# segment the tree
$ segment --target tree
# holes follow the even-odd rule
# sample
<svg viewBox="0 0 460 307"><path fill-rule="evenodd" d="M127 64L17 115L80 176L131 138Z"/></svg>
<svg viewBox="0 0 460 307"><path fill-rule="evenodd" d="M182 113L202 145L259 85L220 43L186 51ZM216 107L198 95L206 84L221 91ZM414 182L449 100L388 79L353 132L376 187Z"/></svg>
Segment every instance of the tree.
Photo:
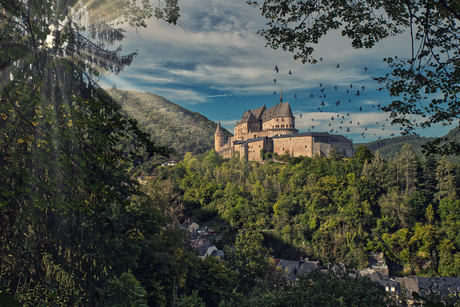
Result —
<svg viewBox="0 0 460 307"><path fill-rule="evenodd" d="M356 159L362 163L363 163L366 161L368 161L368 163L372 162L372 160L374 157L374 152L370 149L368 148L364 145L360 145L356 150L354 155Z"/></svg>
<svg viewBox="0 0 460 307"><path fill-rule="evenodd" d="M398 168L401 175L401 182L405 189L405 196L407 197L411 195L416 186L417 178L417 163L414 158L414 153L411 146L409 144L405 144L401 150L398 162L399 166Z"/></svg>
<svg viewBox="0 0 460 307"><path fill-rule="evenodd" d="M437 122L448 126L456 122L460 113L460 101L458 95L460 91L460 82L459 39L460 3L456 1L435 0L393 1L376 0L338 1L332 0L323 1L265 0L260 8L263 16L268 19L267 28L257 32L266 38L267 45L275 49L281 48L286 51L296 52L294 59L301 59L303 63L317 63L316 59L312 56L314 49L312 45L317 44L322 37L335 30L350 39L353 48L373 48L380 40L409 31L411 43L411 56L408 60L395 57L388 57L384 59L393 70L391 74L374 79L383 85L380 90L386 88L395 101L381 109L389 113L393 124L402 124L405 133L411 133L416 125L426 129ZM424 145L424 152L444 154L460 153L460 146L456 140L439 138ZM411 120L411 114L420 115L424 118L417 124ZM246 1L251 5L258 5L257 1Z"/></svg>
<svg viewBox="0 0 460 307"><path fill-rule="evenodd" d="M456 178L453 165L447 159L443 158L439 163L436 169L436 178L438 181L437 186L438 192L434 195L437 200L441 200L444 197L454 200L458 199Z"/></svg>
<svg viewBox="0 0 460 307"><path fill-rule="evenodd" d="M206 306L201 297L198 296L198 291L193 291L191 296L188 296L182 295L180 300L179 301L176 306L179 307L204 307Z"/></svg>
<svg viewBox="0 0 460 307"><path fill-rule="evenodd" d="M255 285L253 280L260 279L264 279L271 265L270 250L262 246L263 236L259 231L246 231L238 234L236 240L234 247L226 247L224 260L228 261L230 268L237 272L235 291L239 293L242 293L247 296Z"/></svg>
<svg viewBox="0 0 460 307"><path fill-rule="evenodd" d="M69 0L33 1L5 0L0 3L0 208L0 258L4 264L1 281L6 273L12 277L7 284L2 282L1 289L18 295L28 281L28 288L38 292L56 281L61 305L96 305L100 300L103 284L114 274L109 270L120 258L120 238L113 239L122 227L117 218L129 203L128 196L138 193L135 183L128 176L124 163L144 150L150 154L168 154L169 150L155 145L147 134L140 130L136 121L123 116L120 106L100 88L97 81L102 72L119 73L132 62L137 53L122 56L120 47L111 50L107 48L123 40L123 29L116 26L124 22L134 27L145 26L145 19L155 15L171 23L176 23L178 15L177 1L160 2L161 7L153 8L148 2ZM126 270L136 262L137 253L126 243L126 250L132 251L131 260L125 262Z"/></svg>
<svg viewBox="0 0 460 307"><path fill-rule="evenodd" d="M21 207L26 214L35 208L67 210L71 208L87 209L94 208L94 204L120 198L120 190L127 190L112 179L107 166L140 153L135 147L144 148L151 154L156 153L167 154L168 150L154 145L150 138L137 127L136 121L123 117L117 103L101 90L96 81L102 71L117 73L132 62L137 53L121 56L121 47L112 51L104 47L123 40L123 29L115 27L116 23L125 22L134 27L145 26L144 19L152 16L154 10L147 2L139 6L135 3L107 0L102 3L83 0L33 1L10 0L1 2L0 27L2 35L0 45L0 96L1 132L0 167L4 175L0 182L0 205L10 207ZM163 10L174 11L170 6L172 1L168 1L166 7L157 14L159 18ZM117 147L122 139L129 139L124 148ZM87 15L87 25L78 18ZM83 29L88 29L88 38L81 34ZM175 23L176 19L166 20Z"/></svg>
<svg viewBox="0 0 460 307"><path fill-rule="evenodd" d="M332 161L337 162L342 160L342 153L340 151L338 146L336 145L334 145L330 151L329 154L332 160Z"/></svg>
<svg viewBox="0 0 460 307"><path fill-rule="evenodd" d="M188 283L192 289L196 289L203 300L207 307L217 306L220 301L224 300L230 296L232 292L235 278L236 278L236 272L230 269L227 262L209 255L202 260L199 260L194 263L194 267L197 271L192 278L189 277Z"/></svg>
<svg viewBox="0 0 460 307"><path fill-rule="evenodd" d="M271 306L275 307L280 306L300 306L304 307L323 306L386 306L390 305L390 300L382 286L372 281L367 277L357 276L351 272L347 272L337 267L335 270L330 269L327 273L323 273L318 270L313 271L300 277L295 286L279 292L268 293L253 299L248 302L247 306Z"/></svg>

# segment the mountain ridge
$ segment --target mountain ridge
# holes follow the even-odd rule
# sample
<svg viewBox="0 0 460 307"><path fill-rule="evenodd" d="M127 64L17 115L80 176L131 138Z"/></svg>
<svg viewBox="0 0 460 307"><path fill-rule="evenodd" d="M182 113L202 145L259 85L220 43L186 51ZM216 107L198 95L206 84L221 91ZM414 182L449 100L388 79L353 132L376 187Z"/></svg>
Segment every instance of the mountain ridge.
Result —
<svg viewBox="0 0 460 307"><path fill-rule="evenodd" d="M214 134L218 125L199 113L187 109L176 104L161 96L151 93L126 90L120 90L113 88L106 91L120 104L124 112L129 116L137 120L140 126L150 133L155 143L164 146L174 149L179 157L183 157L187 151L193 154L202 154L214 147ZM223 128L225 142L231 134L227 129Z"/></svg>

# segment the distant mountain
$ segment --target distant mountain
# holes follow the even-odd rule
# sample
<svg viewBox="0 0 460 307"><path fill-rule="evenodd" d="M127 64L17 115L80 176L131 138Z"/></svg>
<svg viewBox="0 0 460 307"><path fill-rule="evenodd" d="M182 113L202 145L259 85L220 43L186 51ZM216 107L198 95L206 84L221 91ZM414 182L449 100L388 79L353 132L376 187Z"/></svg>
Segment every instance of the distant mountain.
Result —
<svg viewBox="0 0 460 307"><path fill-rule="evenodd" d="M160 96L150 93L112 89L107 91L122 107L125 112L131 117L136 119L143 128L152 135L152 137L156 144L166 146L174 149L179 156L183 156L187 151L193 154L201 154L213 148L214 148L214 134L218 125L199 113L188 110ZM232 134L224 128L224 142Z"/></svg>
<svg viewBox="0 0 460 307"><path fill-rule="evenodd" d="M412 146L412 148L419 157L423 157L422 149L422 145L429 141L432 141L436 138L430 137L422 137L418 134L414 135L410 135L383 139L367 143L354 143L353 148L355 149L361 145L365 145L366 147L375 151L379 150L380 154L387 159L394 158L395 154L400 152L402 148L406 143ZM460 142L460 135L454 135L459 129L459 127L456 127L443 137L451 137L459 142ZM449 160L454 163L460 163L460 157L453 155L448 157Z"/></svg>

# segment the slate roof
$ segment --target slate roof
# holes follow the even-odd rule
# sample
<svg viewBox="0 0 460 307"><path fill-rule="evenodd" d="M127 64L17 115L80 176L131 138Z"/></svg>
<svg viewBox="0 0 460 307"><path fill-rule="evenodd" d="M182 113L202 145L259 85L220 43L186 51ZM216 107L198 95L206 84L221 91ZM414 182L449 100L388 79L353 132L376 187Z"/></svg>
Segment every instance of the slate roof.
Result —
<svg viewBox="0 0 460 307"><path fill-rule="evenodd" d="M262 122L265 122L273 118L275 114L278 107L278 104L276 104L276 105L268 109L265 109L261 115L260 119L261 119Z"/></svg>
<svg viewBox="0 0 460 307"><path fill-rule="evenodd" d="M236 124L249 123L259 123L259 121L255 116L250 110L244 112L242 119Z"/></svg>
<svg viewBox="0 0 460 307"><path fill-rule="evenodd" d="M199 226L197 223L193 222L188 226L188 230L192 232L200 227Z"/></svg>
<svg viewBox="0 0 460 307"><path fill-rule="evenodd" d="M224 251L222 250L214 250L213 252L212 250L211 256L218 258L223 258L224 254Z"/></svg>
<svg viewBox="0 0 460 307"><path fill-rule="evenodd" d="M350 140L342 135L330 135L330 142L350 142L351 144L351 140Z"/></svg>
<svg viewBox="0 0 460 307"><path fill-rule="evenodd" d="M288 271L288 274L287 279L290 281L295 281L299 276L307 273L311 271L319 268L319 261L306 261L302 260L298 261L287 260L281 259L278 264L278 267L280 267ZM276 259L275 257L275 261L276 263Z"/></svg>
<svg viewBox="0 0 460 307"><path fill-rule="evenodd" d="M237 122L237 124L256 122L259 123L268 121L275 117L293 117L292 111L289 102L282 103L282 102L270 108L266 109L265 105L256 109L252 110L245 111L240 121Z"/></svg>
<svg viewBox="0 0 460 307"><path fill-rule="evenodd" d="M293 117L293 115L290 107L289 102L284 102L286 103L281 103L279 104L273 117Z"/></svg>
<svg viewBox="0 0 460 307"><path fill-rule="evenodd" d="M327 132L308 132L306 133L291 134L283 135L276 135L272 137L273 139L278 138L293 138L309 136L332 136Z"/></svg>
<svg viewBox="0 0 460 307"><path fill-rule="evenodd" d="M215 245L211 245L207 250L205 254L205 256L208 256L212 254L213 252L218 250L216 246Z"/></svg>
<svg viewBox="0 0 460 307"><path fill-rule="evenodd" d="M218 121L218 123L215 134L219 134L223 132L222 131L220 121Z"/></svg>
<svg viewBox="0 0 460 307"><path fill-rule="evenodd" d="M192 241L192 245L197 249L200 256L205 256L206 254L206 253L210 247L214 246L214 245L210 240L198 238L198 239Z"/></svg>
<svg viewBox="0 0 460 307"><path fill-rule="evenodd" d="M439 295L443 298L449 295L458 295L460 292L460 278L456 277L435 277L431 278L427 277L416 277L418 281L419 290L420 290L419 294L428 296L431 295Z"/></svg>
<svg viewBox="0 0 460 307"><path fill-rule="evenodd" d="M416 292L423 296L438 295L442 297L449 295L460 295L460 278L456 277L435 277L431 278L427 277L399 277L391 278L384 274L382 274L371 269L361 270L358 272L362 276L368 276L373 281L380 284L386 288L388 287L389 291L388 292L392 294L402 295L402 292L405 288L405 296L410 299L412 298L412 292ZM391 292L392 287L396 290Z"/></svg>
<svg viewBox="0 0 460 307"><path fill-rule="evenodd" d="M262 107L257 108L253 110L251 110L251 113L254 114L255 117L259 120L260 120L260 118L264 110L266 110L266 108L264 104Z"/></svg>
<svg viewBox="0 0 460 307"><path fill-rule="evenodd" d="M407 299L412 297L412 292L416 292L418 293L420 292L418 279L417 278L407 277L401 278L403 277L396 277L395 280L396 281L400 284L400 294L402 295L401 291L404 287L406 294Z"/></svg>
<svg viewBox="0 0 460 307"><path fill-rule="evenodd" d="M375 271L371 269L368 269L364 270L360 270L359 273L362 276L368 276L371 280L376 281L381 280L379 281L389 280L389 279L388 275L385 275L379 272Z"/></svg>
<svg viewBox="0 0 460 307"><path fill-rule="evenodd" d="M263 140L269 137L257 137L259 138L255 138L249 139L247 140L242 142L241 147L243 147L247 144L253 142L255 142Z"/></svg>

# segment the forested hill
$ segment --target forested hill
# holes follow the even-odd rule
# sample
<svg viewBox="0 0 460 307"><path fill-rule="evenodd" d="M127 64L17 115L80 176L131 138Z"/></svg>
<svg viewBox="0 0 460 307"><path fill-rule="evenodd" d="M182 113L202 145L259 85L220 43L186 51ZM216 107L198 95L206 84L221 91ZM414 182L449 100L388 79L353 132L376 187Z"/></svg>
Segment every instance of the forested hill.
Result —
<svg viewBox="0 0 460 307"><path fill-rule="evenodd" d="M383 139L367 143L353 143L354 150L361 145L365 145L366 147L375 151L378 150L383 157L387 159L394 158L396 153L400 152L402 148L405 144L410 144L413 150L419 157L423 156L422 149L422 145L429 141L432 141L436 138L430 137L423 137L418 134L414 135L410 135ZM452 137L458 141L460 140L460 135L453 135L458 131L459 127L456 127L443 137ZM460 163L460 157L456 156L448 156L448 160L454 163Z"/></svg>
<svg viewBox="0 0 460 307"><path fill-rule="evenodd" d="M213 148L214 148L214 134L218 125L199 113L188 110L160 96L150 93L144 93L132 91L112 89L108 91L113 98L120 103L129 116L135 118L143 128L151 134L156 144L173 148L181 157L187 152L194 154L201 154ZM232 134L223 128L225 142ZM169 112L159 111L163 109L168 109Z"/></svg>

